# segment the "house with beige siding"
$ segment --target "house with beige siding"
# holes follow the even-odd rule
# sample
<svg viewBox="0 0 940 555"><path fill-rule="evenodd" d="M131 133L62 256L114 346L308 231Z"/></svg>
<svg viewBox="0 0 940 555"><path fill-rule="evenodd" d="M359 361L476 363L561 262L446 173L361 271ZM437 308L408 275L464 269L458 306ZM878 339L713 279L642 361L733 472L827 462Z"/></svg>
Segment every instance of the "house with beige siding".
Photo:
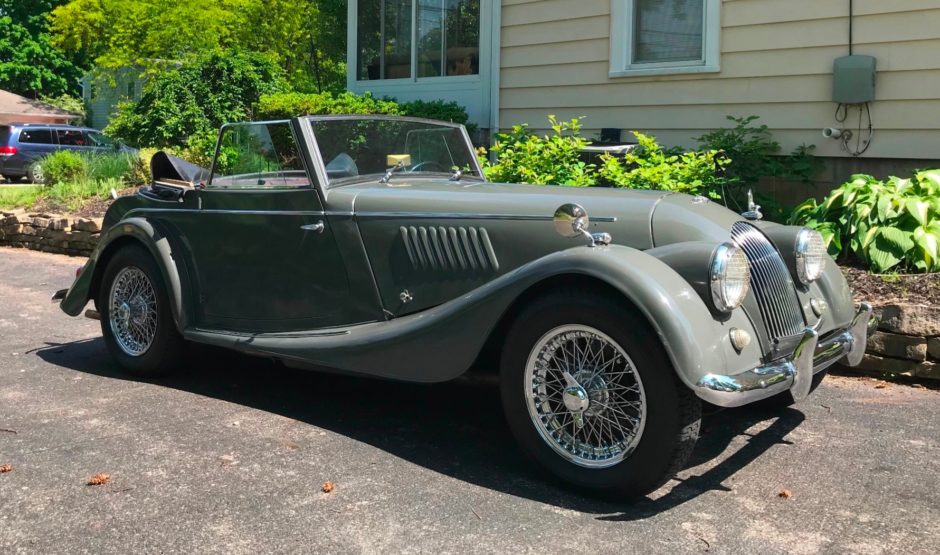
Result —
<svg viewBox="0 0 940 555"><path fill-rule="evenodd" d="M801 145L816 145L815 154L826 158L832 179L857 171L896 172L936 163L940 156L940 0L350 0L349 9L348 89L402 99L450 99L467 107L473 121L486 130L504 129L518 123L529 123L535 130L545 126L547 113L563 118L581 117L589 137L606 128L618 129L626 142L634 129L657 136L661 143L691 147L703 132L730 125L725 116L759 116L787 152ZM823 137L824 128L837 138Z"/></svg>

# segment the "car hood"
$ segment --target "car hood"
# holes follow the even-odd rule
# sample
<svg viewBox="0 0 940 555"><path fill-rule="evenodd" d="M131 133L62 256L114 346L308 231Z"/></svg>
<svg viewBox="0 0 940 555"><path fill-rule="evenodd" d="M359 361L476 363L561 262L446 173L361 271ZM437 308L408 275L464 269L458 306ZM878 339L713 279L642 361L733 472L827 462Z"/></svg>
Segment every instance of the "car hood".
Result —
<svg viewBox="0 0 940 555"><path fill-rule="evenodd" d="M647 191L593 187L591 188L510 184L471 181L453 182L446 179L410 179L394 176L388 185L375 181L345 186L329 190L328 204L331 211L353 212L361 216L392 215L429 217L438 215L450 218L524 220L550 220L557 208L565 203L576 203L584 207L591 219L591 231L606 231L613 235L615 243L642 249L652 248L651 217L655 205L669 193L661 191Z"/></svg>
<svg viewBox="0 0 940 555"><path fill-rule="evenodd" d="M663 198L656 206L651 218L652 243L656 247L691 241L714 242L728 242L731 237L731 229L734 223L744 220L740 215L704 197L697 197L681 194L674 194Z"/></svg>

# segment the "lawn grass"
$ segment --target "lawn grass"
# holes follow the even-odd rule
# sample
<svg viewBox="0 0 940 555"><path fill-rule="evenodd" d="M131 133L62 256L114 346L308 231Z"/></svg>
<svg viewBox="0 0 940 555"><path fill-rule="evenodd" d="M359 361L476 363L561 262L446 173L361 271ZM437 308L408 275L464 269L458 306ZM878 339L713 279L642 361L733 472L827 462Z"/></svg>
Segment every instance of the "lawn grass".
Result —
<svg viewBox="0 0 940 555"><path fill-rule="evenodd" d="M73 181L57 183L47 187L33 185L19 186L6 186L0 187L0 209L29 209L40 203L69 211L77 210L88 201L96 199L105 199L109 197L112 189L119 191L126 187L121 179L80 179Z"/></svg>
<svg viewBox="0 0 940 555"><path fill-rule="evenodd" d="M20 185L12 185L8 186L0 186L0 208L4 209L21 208L28 208L35 204L42 192L43 187L32 185L18 186Z"/></svg>

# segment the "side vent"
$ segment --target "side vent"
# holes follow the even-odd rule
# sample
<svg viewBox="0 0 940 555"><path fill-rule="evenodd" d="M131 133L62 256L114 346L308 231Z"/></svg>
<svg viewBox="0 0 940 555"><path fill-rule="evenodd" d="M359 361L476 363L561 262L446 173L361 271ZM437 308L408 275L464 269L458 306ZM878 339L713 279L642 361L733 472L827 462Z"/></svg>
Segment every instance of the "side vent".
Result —
<svg viewBox="0 0 940 555"><path fill-rule="evenodd" d="M437 227L415 226L407 227L401 226L400 233L413 268L442 271L498 271L499 263L489 237L485 228L465 227Z"/></svg>

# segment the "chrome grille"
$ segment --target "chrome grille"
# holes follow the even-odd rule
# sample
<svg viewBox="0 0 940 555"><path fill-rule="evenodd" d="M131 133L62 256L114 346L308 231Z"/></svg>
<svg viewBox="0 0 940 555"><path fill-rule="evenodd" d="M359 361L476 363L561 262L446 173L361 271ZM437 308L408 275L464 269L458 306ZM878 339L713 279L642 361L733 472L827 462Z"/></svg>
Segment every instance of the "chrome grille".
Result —
<svg viewBox="0 0 940 555"><path fill-rule="evenodd" d="M805 323L791 277L786 265L774 246L762 232L746 222L736 222L732 228L732 238L735 244L743 250L750 263L751 277L750 285L756 297L761 317L768 335L771 341L803 333Z"/></svg>
<svg viewBox="0 0 940 555"><path fill-rule="evenodd" d="M401 226L400 233L411 263L415 269L430 269L440 271L487 271L499 269L499 263L488 234L485 228L465 227Z"/></svg>

